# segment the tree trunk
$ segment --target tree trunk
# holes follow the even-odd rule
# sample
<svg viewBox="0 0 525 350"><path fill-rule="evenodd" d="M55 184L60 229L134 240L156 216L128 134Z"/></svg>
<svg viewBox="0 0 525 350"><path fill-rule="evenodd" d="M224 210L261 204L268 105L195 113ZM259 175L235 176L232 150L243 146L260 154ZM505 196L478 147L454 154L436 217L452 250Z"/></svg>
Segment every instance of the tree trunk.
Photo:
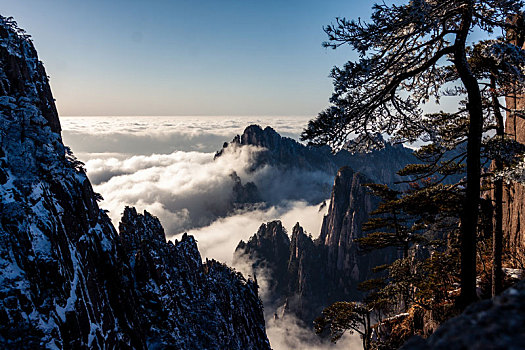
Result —
<svg viewBox="0 0 525 350"><path fill-rule="evenodd" d="M480 173L481 169L480 158L483 119L481 94L478 83L469 66L466 55L466 40L472 23L473 5L470 1L464 13L454 45L454 63L463 84L467 91L468 97L467 107L469 114L469 122L467 152L467 176L466 195L461 218L461 292L459 306L463 308L476 300L476 241L479 210L480 184Z"/></svg>
<svg viewBox="0 0 525 350"><path fill-rule="evenodd" d="M501 293L503 284L502 261L503 235L502 221L503 211L502 205L503 199L503 179L498 179L494 181L495 219L495 227L493 233L493 255L492 278L492 296L495 296ZM496 169L499 170L502 168L502 161L496 161Z"/></svg>
<svg viewBox="0 0 525 350"><path fill-rule="evenodd" d="M370 312L367 312L366 314L365 329L365 333L363 342L364 350L368 350L370 349L371 327Z"/></svg>
<svg viewBox="0 0 525 350"><path fill-rule="evenodd" d="M503 288L502 258L503 240L503 180L500 178L494 181L495 226L493 232L493 255L492 278L492 297L500 294ZM496 134L503 139L504 135L504 127L503 116L500 111L498 99L495 92L496 85L494 77L491 77L492 102L497 123ZM503 162L501 158L497 157L495 160L495 170L499 171L503 169Z"/></svg>

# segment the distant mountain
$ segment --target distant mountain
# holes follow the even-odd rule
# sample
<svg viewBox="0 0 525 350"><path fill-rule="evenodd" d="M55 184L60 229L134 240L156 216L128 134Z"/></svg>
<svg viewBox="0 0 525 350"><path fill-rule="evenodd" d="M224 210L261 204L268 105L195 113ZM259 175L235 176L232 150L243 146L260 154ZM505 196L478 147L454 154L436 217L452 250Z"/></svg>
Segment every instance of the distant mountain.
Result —
<svg viewBox="0 0 525 350"><path fill-rule="evenodd" d="M177 228L178 233L199 227L207 226L219 218L227 217L242 212L274 206L288 206L290 201L303 201L311 205L320 204L330 196L331 183L340 166L348 166L365 175L370 181L391 184L402 179L395 172L415 160L410 150L402 146L386 145L385 149L361 154L351 154L345 150L333 155L328 147L317 148L306 146L290 138L282 137L270 127L263 129L255 124L246 128L242 135L237 135L230 143L226 142L221 150L217 151L214 158L216 166L221 167L225 166L234 169L220 181L222 187L221 196L209 201L204 205L196 207L189 204L182 220L183 224Z"/></svg>
<svg viewBox="0 0 525 350"><path fill-rule="evenodd" d="M280 222L276 221L261 225L257 233L246 242L241 241L236 248L234 263L248 259L256 273L268 275L269 283L266 304L273 308L285 304L285 312L292 313L309 325L323 308L336 301L343 300L357 300L361 295L357 287L360 282L370 277L370 270L374 266L391 262L398 256L398 251L387 249L371 254L361 254L354 239L363 236L361 225L369 219L369 213L377 206L378 201L362 184L371 181L348 167L343 167L337 172L331 196L328 213L324 218L320 235L316 240L305 233L299 223L294 227L290 238Z"/></svg>
<svg viewBox="0 0 525 350"><path fill-rule="evenodd" d="M166 241L164 232L158 220L146 212L142 215L126 207L118 234L103 209L96 202L102 198L95 193L80 163L62 143L60 123L45 71L30 40L11 19L0 17L0 241L0 348L7 349L110 349L178 348L182 349L269 349L261 303L257 294L257 284L216 261L202 262L195 240L188 235L174 244Z"/></svg>
<svg viewBox="0 0 525 350"><path fill-rule="evenodd" d="M238 135L229 143L224 143L223 149L216 153L215 158L219 157L229 148L248 146L253 146L261 148L261 152L257 153L251 167L252 172L265 166L272 166L284 170L299 169L305 172L317 171L327 173L332 179L341 167L346 166L365 175L371 181L390 185L397 181L403 180L396 172L408 164L416 162L411 150L401 145L392 145L387 142L384 149L372 151L368 153L350 153L344 150L333 155L329 146L319 147L306 146L290 138L280 136L275 130L268 126L263 129L257 125L250 125L244 131L242 135Z"/></svg>

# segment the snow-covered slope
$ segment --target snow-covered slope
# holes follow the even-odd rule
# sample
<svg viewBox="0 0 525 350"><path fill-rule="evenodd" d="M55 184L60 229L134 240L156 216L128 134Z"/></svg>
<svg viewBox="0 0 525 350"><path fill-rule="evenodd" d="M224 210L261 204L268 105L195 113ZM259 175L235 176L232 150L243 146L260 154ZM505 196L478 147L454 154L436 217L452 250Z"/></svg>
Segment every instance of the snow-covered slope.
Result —
<svg viewBox="0 0 525 350"><path fill-rule="evenodd" d="M194 237L184 234L180 242L166 242L164 231L158 219L147 212L139 215L134 208L126 207L119 228L121 241L129 262L140 322L149 348L168 345L178 349L264 349L269 348L265 333L262 305L257 294L257 284L252 280L247 280L239 273L233 271L225 265L213 260L203 264Z"/></svg>
<svg viewBox="0 0 525 350"><path fill-rule="evenodd" d="M225 266L215 262L203 264L195 242L190 236L175 244L166 242L162 228L157 219L148 214L140 215L130 208L126 209L120 236L106 214L96 203L100 196L94 192L82 166L62 143L60 123L45 71L29 38L16 25L13 20L0 16L0 329L0 348L136 348L223 349L269 349L256 283L245 279Z"/></svg>

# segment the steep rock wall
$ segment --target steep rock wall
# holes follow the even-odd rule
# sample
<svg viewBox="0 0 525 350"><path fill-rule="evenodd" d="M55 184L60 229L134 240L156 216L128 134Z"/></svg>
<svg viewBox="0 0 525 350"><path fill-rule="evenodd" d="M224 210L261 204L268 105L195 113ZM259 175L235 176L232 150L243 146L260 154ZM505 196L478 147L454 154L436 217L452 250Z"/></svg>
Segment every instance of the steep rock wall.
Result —
<svg viewBox="0 0 525 350"><path fill-rule="evenodd" d="M525 268L525 191L525 185L513 182L504 186L503 197L503 230L505 237L505 243L511 254L516 257L515 263L521 268ZM525 97L519 94L515 94L506 98L506 107L511 110L508 111L505 123L505 131L508 136L521 143L525 144L525 119L519 116L513 111L520 110L525 110ZM516 18L522 29L521 32L509 31L508 38L510 42L525 49L525 30L523 18Z"/></svg>
<svg viewBox="0 0 525 350"><path fill-rule="evenodd" d="M0 349L143 349L147 348L212 349L269 349L256 282L245 279L224 265L213 261L203 265L194 238L186 236L181 242L166 242L164 232L158 220L147 213L141 215L131 208L125 210L119 236L106 214L97 204L100 195L94 193L82 165L62 143L58 116L45 71L28 36L23 33L12 19L0 17L0 169Z"/></svg>
<svg viewBox="0 0 525 350"><path fill-rule="evenodd" d="M336 301L345 300L358 300L361 296L357 285L362 281L371 277L371 267L391 262L397 255L396 250L384 250L368 254L361 254L354 239L365 236L361 228L362 224L368 220L369 214L378 204L378 200L362 185L369 182L364 176L344 166L337 173L334 183L327 215L324 218L320 235L315 240L304 232L299 223L295 225L289 238L281 223L276 221L261 225L257 233L246 242L241 241L235 251L236 259L248 258L256 272L260 269L269 274L270 281L266 303L272 308L285 304L285 312L292 313L309 325L320 313L323 308Z"/></svg>

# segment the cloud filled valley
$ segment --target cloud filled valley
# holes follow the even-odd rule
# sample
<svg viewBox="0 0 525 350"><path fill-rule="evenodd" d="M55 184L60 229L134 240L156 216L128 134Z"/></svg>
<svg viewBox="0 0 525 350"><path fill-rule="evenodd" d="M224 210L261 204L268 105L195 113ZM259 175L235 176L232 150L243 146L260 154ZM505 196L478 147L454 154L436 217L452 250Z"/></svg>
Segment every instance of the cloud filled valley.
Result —
<svg viewBox="0 0 525 350"><path fill-rule="evenodd" d="M386 144L385 148L368 153L332 152L329 147L308 147L296 142L309 118L303 117L270 118L226 117L72 117L63 119L64 140L83 163L94 188L104 199L100 204L117 227L125 206L135 206L139 212L146 210L160 219L168 239L181 241L184 231L196 238L202 259L215 259L235 268L246 276L257 276L260 295L265 307L265 317L270 341L277 349L310 348L354 348L355 336L346 336L335 345L320 341L311 328L312 322L327 305L357 293L355 281L366 274L366 266L377 263L370 257L361 257L354 251L341 251L340 246L351 247L351 238L362 234L358 231L375 202L361 184L373 182L392 184L401 179L392 169L400 169L414 160L412 152L400 145ZM339 261L345 261L344 278L331 275ZM273 315L289 302L290 308L277 320ZM332 249L341 253L341 259L329 259ZM342 227L330 224L345 219ZM238 255L249 254L250 263ZM335 201L336 186L341 197ZM378 259L390 259L390 254Z"/></svg>
<svg viewBox="0 0 525 350"><path fill-rule="evenodd" d="M326 96L327 89L302 74L316 67L296 59L305 53L281 40L293 55L262 50L271 26L283 38L279 16L266 16L263 7L200 6L196 13L200 21L184 38L212 38L199 46L176 41L187 23L194 24L190 6L135 8L116 6L102 8L102 16L85 8L27 6L0 16L0 288L0 349L118 349L295 350L463 348L514 348L525 335L525 235L521 219L525 210L525 166L525 121L518 118L525 109L525 0L518 1L457 3L423 2L374 6L362 17L356 2L348 8L358 20L335 17L324 29L323 49L345 47L328 77L332 80L332 96L310 111L303 109L310 100L301 88L315 85ZM331 16L331 5L323 9L288 6L312 28L316 18ZM264 21L260 31L237 31L242 37L223 35L229 24L257 23L257 15ZM303 111L286 111L294 103L275 87L284 87L291 90ZM36 33L34 37L18 25L15 16ZM72 70L66 65L84 59L84 64ZM214 50L208 55L198 54L206 45ZM239 98L232 87L241 88L246 98ZM80 16L98 25L85 27ZM290 84L275 84L277 78L285 77ZM158 14L165 14L170 26L165 26ZM299 64L282 64L288 56ZM118 74L122 68L131 68L131 74ZM245 113L253 116L230 116L226 113ZM245 84L254 77L255 90ZM295 20L293 28L308 29ZM281 113L289 116L267 116L263 113ZM59 51L56 42L69 49ZM43 47L40 58L35 45ZM199 62L199 55L212 61Z"/></svg>
<svg viewBox="0 0 525 350"><path fill-rule="evenodd" d="M288 211L305 206L304 201L314 204L328 197L333 177L325 172L306 172L278 169L268 166L253 171L249 171L255 154L260 151L257 147L245 147L229 150L222 156L214 160L214 155L224 142L229 141L251 123L260 122L274 123L283 134L297 137L307 118L270 118L266 119L197 117L186 119L175 117L85 117L63 118L64 140L72 149L76 156L85 163L87 173L95 188L104 198L101 206L108 210L111 218L117 225L125 205L136 206L138 210L148 210L161 219L168 235L173 235L209 225L218 218L222 218L217 224L224 225L224 217L232 215L237 218L245 216L263 219L278 218ZM244 183L251 181L256 184L267 207L256 210L231 208L232 189L234 184L231 175L234 171ZM206 151L191 150L197 139L202 142L200 147ZM294 221L304 221L299 214ZM246 234L254 233L249 230Z"/></svg>
<svg viewBox="0 0 525 350"><path fill-rule="evenodd" d="M181 239L182 233L187 232L196 238L203 258L212 258L231 265L235 248L240 240L247 240L263 222L280 219L289 232L296 222L300 222L306 231L315 237L319 234L326 207L320 209L320 202L329 197L334 175L320 171L302 171L298 169L283 169L268 165L253 169L254 158L262 149L252 146L227 148L220 157L214 159L215 153L223 144L242 132L247 125L258 122L264 125L274 123L277 131L297 139L306 118L296 118L263 120L243 118L218 120L209 118L184 120L175 118L85 118L62 118L64 141L83 162L95 190L104 196L100 206L108 211L113 222L117 227L125 206L135 206L139 212L145 210L160 218L168 239ZM267 314L267 331L271 342L276 349L290 349L300 343L316 349L333 348L335 346L320 342L315 335L291 315L277 321ZM235 184L232 173L236 174L243 184L253 182L259 191L262 203L240 207L232 206L233 189ZM247 275L251 274L248 266L236 260L235 268ZM264 300L265 276L259 275L260 292ZM335 348L343 348L355 340L344 338Z"/></svg>

